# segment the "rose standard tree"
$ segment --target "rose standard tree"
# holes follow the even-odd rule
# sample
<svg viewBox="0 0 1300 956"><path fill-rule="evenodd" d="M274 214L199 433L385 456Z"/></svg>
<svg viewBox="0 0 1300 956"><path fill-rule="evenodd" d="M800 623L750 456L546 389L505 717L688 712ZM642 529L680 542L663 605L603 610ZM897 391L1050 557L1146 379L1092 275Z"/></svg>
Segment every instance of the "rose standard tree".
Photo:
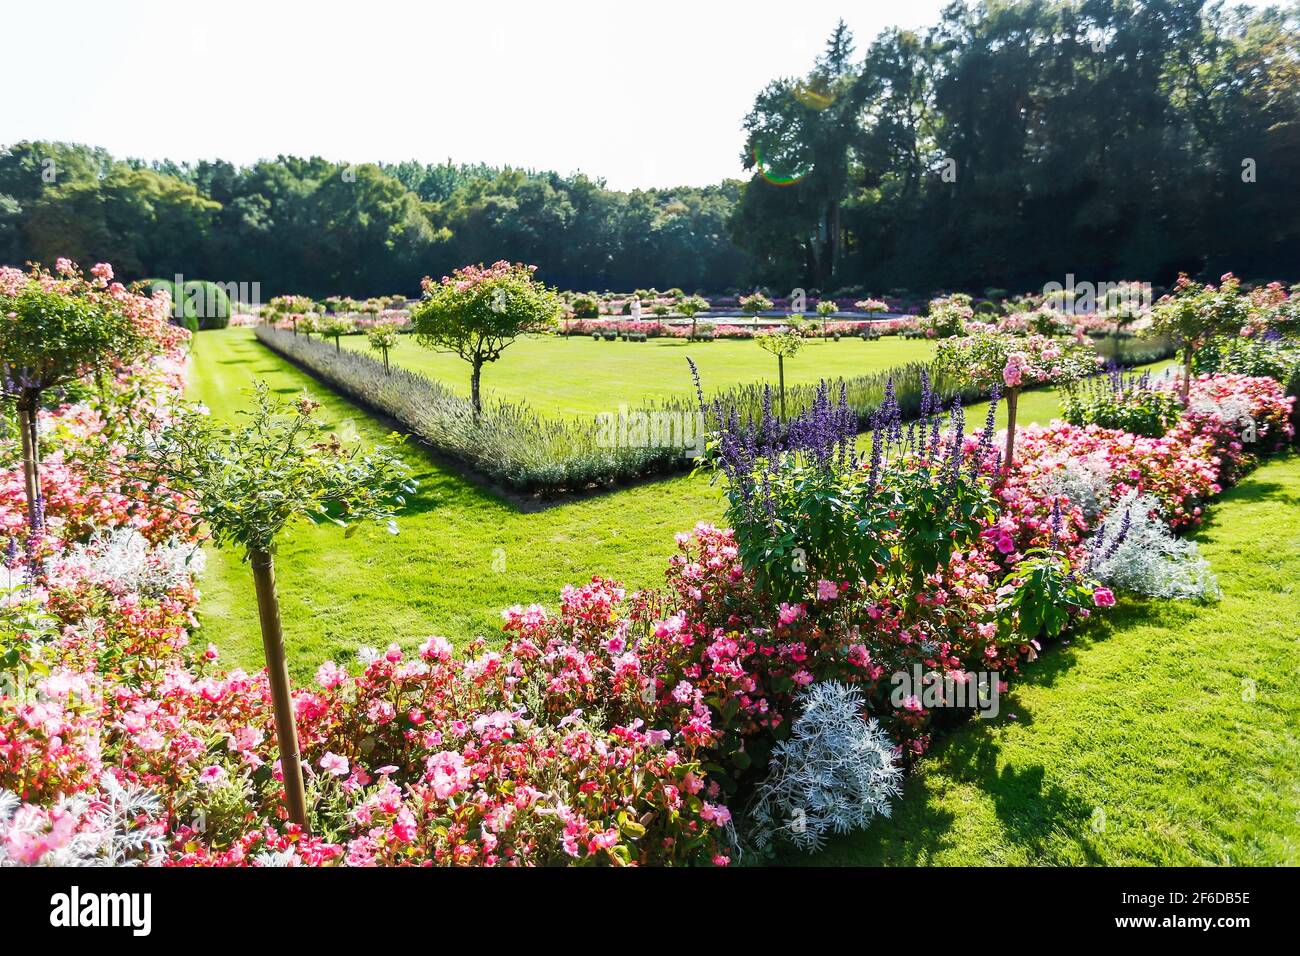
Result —
<svg viewBox="0 0 1300 956"><path fill-rule="evenodd" d="M535 266L498 261L490 267L466 266L437 282L427 277L423 280L424 298L412 311L412 325L418 342L434 350L454 353L471 365L471 400L475 415L481 414L481 379L483 366L499 359L504 350L521 334L544 331L554 325L563 311L562 301L556 292L534 278Z"/></svg>
<svg viewBox="0 0 1300 956"><path fill-rule="evenodd" d="M127 440L121 467L148 491L163 490L178 498L186 516L204 522L216 547L241 547L252 567L289 819L307 831L309 824L275 578L274 555L276 538L291 521L330 522L353 534L361 521L386 521L390 532L397 533L391 517L415 487L407 466L381 446L366 452L359 447L348 448L334 435L323 441L311 441L321 433L311 417L319 406L304 395L291 410L272 400L266 383L259 383L246 421L239 427L217 426L197 408L187 408L173 419L136 429Z"/></svg>
<svg viewBox="0 0 1300 956"><path fill-rule="evenodd" d="M341 351L340 341L342 336L349 334L355 329L355 325L350 319L337 315L325 315L318 322L317 329L324 338L333 338L336 348L336 354Z"/></svg>
<svg viewBox="0 0 1300 956"><path fill-rule="evenodd" d="M828 323L831 316L835 315L838 311L838 305L834 299L822 299L817 304L816 309L817 315L821 318L822 326L822 335L823 339L828 338Z"/></svg>
<svg viewBox="0 0 1300 956"><path fill-rule="evenodd" d="M710 307L708 301L699 296L692 295L681 298L676 304L676 311L684 317L690 319L691 323L690 339L695 340L697 336L697 318L699 313L708 311Z"/></svg>
<svg viewBox="0 0 1300 956"><path fill-rule="evenodd" d="M1056 385L1068 383L1098 371L1102 363L1090 343L1055 339L1040 335L1019 336L988 330L961 337L945 338L939 344L935 366L983 392L1003 391L1007 401L1008 420L1003 469L1009 472L1014 458L1018 396L1023 388L1030 385Z"/></svg>
<svg viewBox="0 0 1300 956"><path fill-rule="evenodd" d="M159 351L171 337L187 333L168 324L169 300L165 293L152 298L135 295L113 280L113 268L104 262L93 267L88 280L70 260L58 259L53 275L36 266L29 272L8 268L0 269L0 391L15 404L20 432L29 519L33 532L39 528L41 495L37 419L46 392Z"/></svg>
<svg viewBox="0 0 1300 956"><path fill-rule="evenodd" d="M399 344L399 335L396 324L390 322L378 322L366 330L366 336L370 350L381 352L386 376L390 373L389 352Z"/></svg>
<svg viewBox="0 0 1300 956"><path fill-rule="evenodd" d="M1251 318L1250 300L1240 293L1240 283L1231 272L1222 276L1220 287L1195 283L1181 273L1173 291L1160 299L1152 310L1150 333L1169 336L1181 349L1183 354L1183 371L1181 394L1184 405L1188 402L1195 353L1212 338L1222 334L1236 334Z"/></svg>
<svg viewBox="0 0 1300 956"><path fill-rule="evenodd" d="M760 292L755 293L740 298L739 303L741 310L752 317L754 325L757 326L759 315L763 312L773 310L774 302Z"/></svg>
<svg viewBox="0 0 1300 956"><path fill-rule="evenodd" d="M786 398L784 378L784 359L796 355L801 349L804 343L800 332L792 327L774 331L770 333L756 336L755 340L759 347L776 356L778 361L780 419L783 423L787 419L786 408Z"/></svg>

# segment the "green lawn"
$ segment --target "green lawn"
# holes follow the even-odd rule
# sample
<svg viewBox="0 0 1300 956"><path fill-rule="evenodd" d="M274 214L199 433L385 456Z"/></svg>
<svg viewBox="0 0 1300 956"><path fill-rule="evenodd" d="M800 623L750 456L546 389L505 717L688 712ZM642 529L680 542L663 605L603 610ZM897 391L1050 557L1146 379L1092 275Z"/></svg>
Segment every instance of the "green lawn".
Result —
<svg viewBox="0 0 1300 956"><path fill-rule="evenodd" d="M751 340L722 340L690 343L673 339L653 339L643 343L593 341L590 337L529 336L511 345L500 360L485 367L483 375L484 397L526 402L541 413L575 416L617 411L620 404L633 407L664 399L694 395L686 356L696 361L706 392L736 384L777 379L777 360ZM785 362L787 384L815 383L823 379L871 373L913 361L928 361L937 350L934 342L889 336L870 343L854 338L808 341L802 352ZM470 367L455 355L432 352L417 344L412 336L402 335L399 347L390 353L390 361L432 377L468 397ZM368 352L367 340L361 335L341 338L342 347Z"/></svg>
<svg viewBox="0 0 1300 956"><path fill-rule="evenodd" d="M808 862L824 865L1083 865L1300 865L1300 700L1293 683L1300 675L1300 455L1269 463L1213 505L1208 524L1197 536L1223 587L1224 599L1217 605L1126 601L1067 646L1053 647L1013 682L998 719L972 722L943 737L908 782L891 818L835 843Z"/></svg>
<svg viewBox="0 0 1300 956"><path fill-rule="evenodd" d="M338 528L298 525L280 543L277 566L285 631L295 676L309 675L323 658L346 659L359 644L382 646L393 640L412 646L435 632L461 642L478 635L497 637L500 609L517 603L554 602L564 583L581 583L597 571L638 587L660 584L676 531L689 529L699 519L721 519L721 494L704 479L672 478L527 513L432 461L413 443L402 450L420 483L420 490L398 520L401 532L396 538L379 528L365 528L346 541ZM246 330L233 329L200 333L190 372L190 397L207 403L215 417L229 419L248 403L253 382L261 378L286 397L308 389L323 405L320 419L342 435L373 442L385 440L387 429L259 345ZM216 643L229 663L259 667L262 653L250 573L236 553L209 551L201 606L202 638Z"/></svg>

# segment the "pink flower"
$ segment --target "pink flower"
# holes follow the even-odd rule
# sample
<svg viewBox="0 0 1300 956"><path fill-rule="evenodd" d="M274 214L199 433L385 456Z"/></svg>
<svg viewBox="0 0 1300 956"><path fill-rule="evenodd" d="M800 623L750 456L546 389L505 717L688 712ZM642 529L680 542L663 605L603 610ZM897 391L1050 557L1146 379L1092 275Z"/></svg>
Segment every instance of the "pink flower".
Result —
<svg viewBox="0 0 1300 956"><path fill-rule="evenodd" d="M318 667L315 677L317 684L328 691L342 685L347 680L347 672L332 661L326 661Z"/></svg>
<svg viewBox="0 0 1300 956"><path fill-rule="evenodd" d="M791 605L782 601L779 607L779 624L787 626L792 624L803 616L806 612L802 604Z"/></svg>
<svg viewBox="0 0 1300 956"><path fill-rule="evenodd" d="M449 751L443 751L429 757L426 762L425 779L432 785L436 798L445 800L453 796L469 784L470 773L461 754Z"/></svg>
<svg viewBox="0 0 1300 956"><path fill-rule="evenodd" d="M319 764L321 770L335 777L342 777L347 775L349 770L349 764L347 759L332 752L327 751L324 756L320 759Z"/></svg>
<svg viewBox="0 0 1300 956"><path fill-rule="evenodd" d="M708 822L712 822L719 826L724 826L731 821L731 814L728 808L722 805L715 805L705 801L702 806L700 813L701 818Z"/></svg>
<svg viewBox="0 0 1300 956"><path fill-rule="evenodd" d="M831 601L836 599L840 593L838 587L834 582L823 579L818 581L818 599L821 601Z"/></svg>
<svg viewBox="0 0 1300 956"><path fill-rule="evenodd" d="M1023 373L1022 361L1017 355L1013 354L1008 360L1003 370L1003 378L1005 385L1009 388L1019 387L1022 383Z"/></svg>
<svg viewBox="0 0 1300 956"><path fill-rule="evenodd" d="M1093 594L1093 599L1096 606L1101 607L1112 607L1115 603L1115 599L1113 594L1108 588L1097 588Z"/></svg>

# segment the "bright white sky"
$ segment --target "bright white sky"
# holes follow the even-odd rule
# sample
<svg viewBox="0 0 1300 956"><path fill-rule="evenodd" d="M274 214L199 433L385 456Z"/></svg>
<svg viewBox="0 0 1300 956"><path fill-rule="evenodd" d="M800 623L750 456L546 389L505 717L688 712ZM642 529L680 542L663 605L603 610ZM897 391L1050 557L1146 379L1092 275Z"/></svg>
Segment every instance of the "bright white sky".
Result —
<svg viewBox="0 0 1300 956"><path fill-rule="evenodd" d="M934 23L946 0L784 0L493 0L469 3L428 0L229 0L225 2L64 0L59 3L14 3L4 14L6 40L1 62L0 146L24 139L66 140L102 146L119 157L186 160L218 157L242 164L283 153L355 162L400 160L480 162L601 175L615 188L705 184L740 175L741 121L762 85L776 76L806 73L841 15L853 30L859 53L886 26L920 27Z"/></svg>

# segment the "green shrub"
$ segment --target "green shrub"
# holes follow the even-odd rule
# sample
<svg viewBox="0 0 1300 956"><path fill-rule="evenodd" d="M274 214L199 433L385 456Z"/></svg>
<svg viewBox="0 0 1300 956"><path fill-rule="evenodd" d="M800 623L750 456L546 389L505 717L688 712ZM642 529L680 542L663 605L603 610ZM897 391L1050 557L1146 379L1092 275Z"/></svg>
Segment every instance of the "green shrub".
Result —
<svg viewBox="0 0 1300 956"><path fill-rule="evenodd" d="M586 294L576 294L571 301L571 307L575 318L597 318L599 314L599 301L596 297Z"/></svg>
<svg viewBox="0 0 1300 956"><path fill-rule="evenodd" d="M1153 438L1161 437L1179 420L1182 404L1174 389L1155 387L1149 374L1126 376L1117 371L1106 375L1096 376L1067 386L1062 399L1063 417L1072 424L1079 426L1096 425Z"/></svg>
<svg viewBox="0 0 1300 956"><path fill-rule="evenodd" d="M172 283L174 314L180 316L188 327L206 330L227 328L233 311L228 295L222 286L208 281L192 280L179 285Z"/></svg>
<svg viewBox="0 0 1300 956"><path fill-rule="evenodd" d="M1213 339L1196 352L1194 359L1194 368L1197 374L1225 373L1271 377L1282 383L1290 395L1300 394L1300 342L1292 339L1245 339L1233 337Z"/></svg>

